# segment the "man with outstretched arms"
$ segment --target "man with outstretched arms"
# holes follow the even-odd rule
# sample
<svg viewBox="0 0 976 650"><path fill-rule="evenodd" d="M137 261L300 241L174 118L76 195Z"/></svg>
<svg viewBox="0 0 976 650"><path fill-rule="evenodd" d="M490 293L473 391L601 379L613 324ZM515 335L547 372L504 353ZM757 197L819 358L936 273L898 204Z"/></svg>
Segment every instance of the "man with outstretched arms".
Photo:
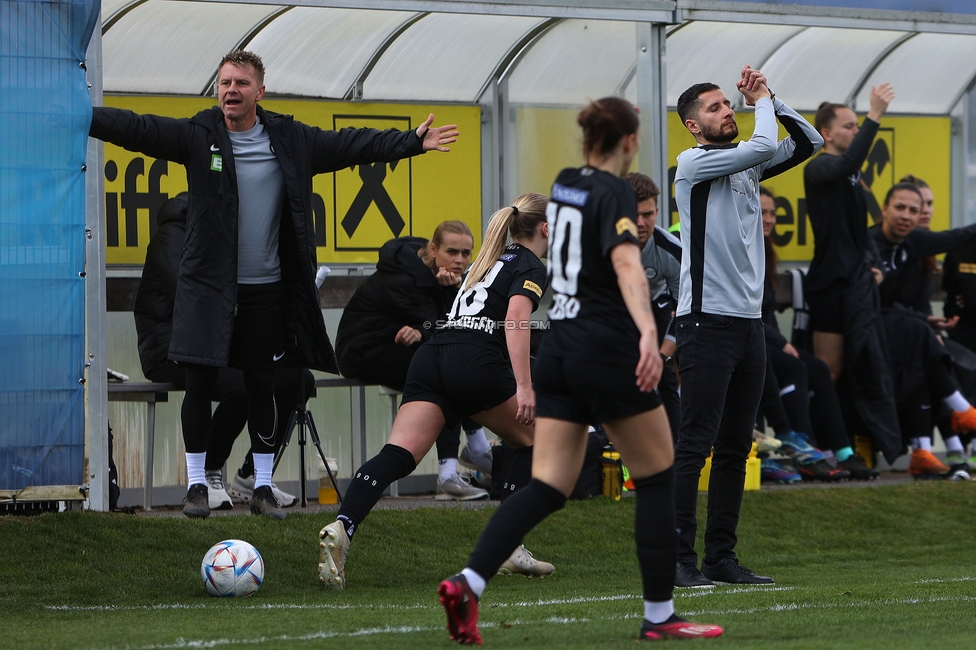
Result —
<svg viewBox="0 0 976 650"><path fill-rule="evenodd" d="M696 84L682 94L677 105L679 115L700 146L680 153L674 182L683 250L676 325L677 352L681 382L681 422L676 439L676 522L678 531L676 586L707 587L715 583L772 584L773 579L757 575L739 564L734 550L748 454L765 375L764 335L761 314L765 265L759 190L760 181L784 172L810 157L824 142L812 126L770 92L763 74L746 65L736 86L748 105L755 106L755 129L751 140L734 143L738 130L730 101L716 84ZM699 571L694 544L697 530L696 509L699 475L713 446L704 558ZM778 121L784 126L790 136L777 143Z"/></svg>

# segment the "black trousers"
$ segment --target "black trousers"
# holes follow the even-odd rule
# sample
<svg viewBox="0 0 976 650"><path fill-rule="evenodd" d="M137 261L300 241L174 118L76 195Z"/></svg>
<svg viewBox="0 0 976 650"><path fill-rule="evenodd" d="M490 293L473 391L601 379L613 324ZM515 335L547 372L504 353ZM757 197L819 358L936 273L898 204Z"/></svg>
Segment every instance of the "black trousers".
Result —
<svg viewBox="0 0 976 650"><path fill-rule="evenodd" d="M765 376L766 361L764 332L761 319L747 319L700 313L679 317L676 330L681 388L681 424L677 436L675 455L676 485L676 523L678 530L677 556L678 562L698 562L694 547L697 530L696 512L699 477L706 458L714 447L709 487L704 559L707 563L735 557L736 533L744 486L746 462L752 443L752 432L756 419Z"/></svg>

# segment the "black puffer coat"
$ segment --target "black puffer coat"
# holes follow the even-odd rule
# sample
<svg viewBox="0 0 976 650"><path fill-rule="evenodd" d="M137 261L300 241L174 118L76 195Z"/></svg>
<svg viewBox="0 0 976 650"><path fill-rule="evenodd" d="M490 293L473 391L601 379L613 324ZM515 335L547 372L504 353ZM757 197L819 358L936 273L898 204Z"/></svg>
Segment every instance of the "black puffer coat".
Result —
<svg viewBox="0 0 976 650"><path fill-rule="evenodd" d="M147 253L133 311L138 337L138 349L144 376L150 377L166 364L171 337L175 292L180 262L180 256L185 238L187 206L186 193L181 193L163 204L156 217L158 226L147 248Z"/></svg>
<svg viewBox="0 0 976 650"><path fill-rule="evenodd" d="M238 192L232 147L219 107L213 107L187 119L135 114L127 110L95 107L89 135L146 155L185 165L189 196L186 240L175 299L174 322L169 358L175 361L222 367L228 364L237 298ZM312 176L361 164L392 161L423 153L422 141L414 131L359 129L328 131L303 124L289 116L266 112L258 105L258 116L270 136L271 146L281 166L286 196L282 210L279 249L282 281L285 294L286 351L285 364L337 373L335 354L327 334L314 281L316 258L312 204Z"/></svg>
<svg viewBox="0 0 976 650"><path fill-rule="evenodd" d="M427 240L414 237L402 237L386 242L380 250L376 272L359 287L344 310L336 337L339 366L344 376L370 383L376 383L402 390L410 361L421 344L430 338L439 319L444 319L457 293L457 287L443 287L437 283L434 273L418 256L418 250L427 245ZM422 340L409 347L393 342L397 333L405 325L421 331Z"/></svg>

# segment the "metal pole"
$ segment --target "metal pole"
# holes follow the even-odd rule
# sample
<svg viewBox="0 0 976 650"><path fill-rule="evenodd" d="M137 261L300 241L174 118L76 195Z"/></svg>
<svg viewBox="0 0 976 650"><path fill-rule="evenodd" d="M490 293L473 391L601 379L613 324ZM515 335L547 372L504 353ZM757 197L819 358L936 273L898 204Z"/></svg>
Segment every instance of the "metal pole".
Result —
<svg viewBox="0 0 976 650"><path fill-rule="evenodd" d="M669 226L670 214L666 203L668 195L667 119L666 70L666 24L636 23L636 68L637 102L642 118L642 137L643 141L638 160L640 171L655 180L661 190L658 223L665 228Z"/></svg>
<svg viewBox="0 0 976 650"><path fill-rule="evenodd" d="M108 511L109 505L108 406L107 401L107 329L105 263L106 255L101 216L104 212L103 145L95 140L89 138L87 152L86 195L86 259L85 263L86 295L86 334L88 371L86 381L86 437L88 444L88 474L90 509L98 511ZM87 73L93 105L102 105L102 41L100 28L96 27L92 36L87 53Z"/></svg>

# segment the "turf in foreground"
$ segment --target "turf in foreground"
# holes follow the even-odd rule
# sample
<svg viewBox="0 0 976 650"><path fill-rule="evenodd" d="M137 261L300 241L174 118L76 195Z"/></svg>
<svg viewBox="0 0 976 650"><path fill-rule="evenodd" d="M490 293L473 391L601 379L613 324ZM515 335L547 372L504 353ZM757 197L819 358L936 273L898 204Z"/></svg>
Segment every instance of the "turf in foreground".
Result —
<svg viewBox="0 0 976 650"><path fill-rule="evenodd" d="M342 592L323 591L316 579L316 532L328 519L294 514L281 523L248 516L198 521L86 513L0 518L3 560L0 564L0 646L10 648L175 648L194 647L303 648L451 648L435 593L438 581L460 568L491 511L420 510L410 512L376 511L356 536L347 565L348 588ZM716 648L939 648L976 646L976 570L973 566L975 483L933 483L859 489L801 490L746 493L738 549L743 564L776 578L777 586L764 588L722 587L705 591L679 590L676 601L680 614L727 627L722 639L686 642ZM575 502L543 524L525 542L536 555L557 565L557 573L544 580L515 577L494 579L480 606L486 647L553 648L633 647L640 625L640 588L631 533L634 503L628 499L615 503L601 498L582 503ZM256 545L266 560L266 582L255 597L241 600L209 598L199 579L199 562L213 542L238 537Z"/></svg>

